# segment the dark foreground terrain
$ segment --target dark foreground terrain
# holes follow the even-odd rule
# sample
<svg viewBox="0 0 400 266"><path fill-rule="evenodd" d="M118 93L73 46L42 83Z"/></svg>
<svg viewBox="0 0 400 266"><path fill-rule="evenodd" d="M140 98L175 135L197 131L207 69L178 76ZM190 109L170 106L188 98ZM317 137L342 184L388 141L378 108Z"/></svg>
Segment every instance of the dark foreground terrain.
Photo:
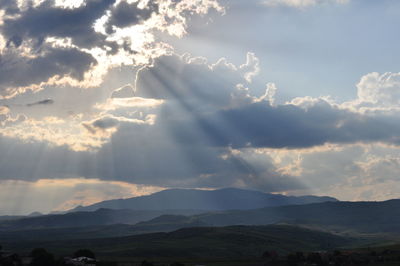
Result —
<svg viewBox="0 0 400 266"><path fill-rule="evenodd" d="M380 247L370 248L391 240L384 237L366 235L349 237L290 225L268 225L262 226L198 227L181 229L171 232L164 232L120 237L85 239L30 241L3 241L3 256L0 266L18 266L22 265L41 266L75 265L122 266L180 266L184 265L189 266L200 265L219 266L286 265L291 266L312 265L316 266L333 265L400 265L400 246ZM97 261L75 261L74 256L78 250L90 250L91 254L96 254Z"/></svg>
<svg viewBox="0 0 400 266"><path fill-rule="evenodd" d="M362 242L362 240L293 226L281 225L271 225L267 226L242 226L185 228L170 232L164 232L130 236L92 239L54 240L38 241L3 241L3 247L26 254L36 247L44 247L52 253L59 255L69 254L78 249L90 249L100 256L105 257L160 257L205 258L209 257L216 258L235 258L258 257L266 250L274 250L281 254L287 254L301 249L303 251L330 250L340 247L354 245Z"/></svg>
<svg viewBox="0 0 400 266"><path fill-rule="evenodd" d="M297 266L327 266L331 265L340 266L396 266L400 265L400 245L394 245L381 247L358 249L345 249L329 251L315 251L309 252L299 251L286 254L281 254L274 250L267 250L258 256L239 257L213 258L206 257L202 258L162 257L156 257L152 256L144 257L105 257L97 256L92 250L84 249L80 249L65 256L55 255L42 248L35 248L29 254L23 255L15 253L9 253L0 251L0 266L66 266L70 265L95 266L201 266Z"/></svg>

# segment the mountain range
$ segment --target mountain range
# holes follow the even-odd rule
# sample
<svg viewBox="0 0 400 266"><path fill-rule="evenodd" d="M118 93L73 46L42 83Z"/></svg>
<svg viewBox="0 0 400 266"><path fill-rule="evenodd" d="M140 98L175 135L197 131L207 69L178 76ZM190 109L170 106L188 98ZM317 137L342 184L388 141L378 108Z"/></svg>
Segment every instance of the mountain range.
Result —
<svg viewBox="0 0 400 266"><path fill-rule="evenodd" d="M280 223L284 223L296 225L306 225L320 228L326 230L345 231L350 230L365 233L395 233L400 235L400 199L378 202L328 202L299 205L295 205L272 207L250 210L238 210L206 213L194 216L200 221L209 225L215 226L238 225L260 225Z"/></svg>
<svg viewBox="0 0 400 266"><path fill-rule="evenodd" d="M310 226L327 230L336 230L343 231L350 230L358 232L383 233L391 232L400 234L400 200L392 200L380 202L344 202L328 197L316 197L312 196L298 197L289 197L239 189L225 189L212 191L194 190L179 190L175 189L160 192L147 196L126 199L101 202L90 206L78 208L74 211L62 214L20 217L13 219L0 220L0 234L4 232L28 230L45 230L53 228L70 228L119 225L132 225L126 234L134 234L146 232L169 231L191 226L265 225L282 223L295 225ZM119 209L119 207L131 207L124 209ZM116 207L108 209L104 207Z"/></svg>
<svg viewBox="0 0 400 266"><path fill-rule="evenodd" d="M307 250L339 247L343 245L353 245L377 243L389 241L400 242L400 199L377 202L343 202L330 197L318 197L314 196L292 197L238 189L226 189L211 191L174 189L158 192L152 195L126 199L106 201L84 207L80 207L63 214L5 217L0 220L0 241L8 247L24 250L37 246L52 247L61 253L73 248L83 248L95 245L99 247L97 251L104 255L121 256L136 254L140 256L164 256L186 252L192 256L204 256L209 253L217 256L231 256L235 252L254 255L264 249L270 247L286 252L298 249ZM248 240L248 247L240 245Z"/></svg>
<svg viewBox="0 0 400 266"><path fill-rule="evenodd" d="M124 199L120 199L104 201L88 206L79 206L70 211L94 211L101 208L116 209L151 210L203 210L212 211L237 209L242 210L276 206L305 204L330 201L337 201L337 199L330 197L306 196L288 196L277 194L273 194L256 191L232 188L224 188L226 189L212 190L178 189L170 189L161 191L150 195Z"/></svg>
<svg viewBox="0 0 400 266"><path fill-rule="evenodd" d="M117 224L134 224L150 220L163 215L181 215L190 216L202 213L218 211L241 210L248 210L273 206L296 205L327 201L336 202L336 199L329 197L305 196L298 197L279 195L240 189L229 188L211 191L188 189L172 189L159 192L150 195L125 199L110 200L101 202L85 207L78 207L66 213L61 214L39 215L35 216L31 215L25 217L15 216L7 216L0 220L0 230L24 230L48 228L76 227L99 226Z"/></svg>

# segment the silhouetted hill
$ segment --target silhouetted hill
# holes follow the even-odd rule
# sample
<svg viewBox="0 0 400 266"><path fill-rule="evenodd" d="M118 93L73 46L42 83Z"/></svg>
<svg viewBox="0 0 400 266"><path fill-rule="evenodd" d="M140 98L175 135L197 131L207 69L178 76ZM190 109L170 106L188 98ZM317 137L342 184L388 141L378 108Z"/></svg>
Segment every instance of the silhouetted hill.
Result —
<svg viewBox="0 0 400 266"><path fill-rule="evenodd" d="M24 219L10 223L4 223L0 229L0 241L22 241L45 240L89 239L94 238L116 237L158 232L168 232L189 227L193 227L208 226L193 216L175 215L166 215L156 216L164 211L148 211L148 212L129 210L117 210L99 209L98 211L92 212L77 212L73 215L53 216L48 216L47 219ZM132 225L136 220L158 216L150 220ZM181 211L169 211L171 212L192 214L196 211ZM68 218L63 220L66 216Z"/></svg>
<svg viewBox="0 0 400 266"><path fill-rule="evenodd" d="M198 254L204 255L208 253L217 256L229 256L234 252L251 252L245 247L240 247L238 239L243 239L243 246L248 240L250 249L274 248L286 251L298 249L320 249L340 246L338 239L348 239L329 234L323 234L319 231L333 232L343 235L356 236L363 232L363 239L353 239L356 244L372 244L400 240L400 199L381 202L331 202L263 208L252 210L218 211L185 216L179 211L146 211L101 209L94 212L79 212L62 215L48 215L1 222L0 237L2 244L13 245L22 248L47 245L63 251L69 248L98 247L100 252L114 256L121 256L137 254L137 256L170 256L177 256L183 252L193 255ZM320 230L317 232L313 230L301 229L294 226L277 226L276 224L288 224ZM169 232L189 227L169 234L154 232ZM180 211L190 215L197 211ZM142 220L133 225L115 223L133 223ZM268 241L266 235L264 229L268 231ZM310 238L305 237L310 232Z"/></svg>
<svg viewBox="0 0 400 266"><path fill-rule="evenodd" d="M20 216L14 215L16 216L10 215L3 215L5 216L0 216L0 221L13 220L20 219L25 217L27 216Z"/></svg>
<svg viewBox="0 0 400 266"><path fill-rule="evenodd" d="M140 222L134 225L124 224L97 225L70 227L48 227L44 226L28 227L30 226L20 227L14 226L0 230L0 240L8 242L21 241L48 240L86 239L127 236L147 233L162 232L168 232L184 228L206 226L206 224L193 217L180 215L162 215L145 222ZM120 210L111 210L111 213L118 213ZM96 214L96 211L91 214ZM132 211L133 213L137 211Z"/></svg>
<svg viewBox="0 0 400 266"><path fill-rule="evenodd" d="M195 216L201 221L207 224L216 226L237 225L261 225L277 223L287 223L299 225L308 225L317 226L325 229L350 230L355 230L361 232L385 233L389 232L400 233L400 200L390 200L382 202L328 202L303 205L297 205L265 208L254 210L230 211L207 213Z"/></svg>
<svg viewBox="0 0 400 266"><path fill-rule="evenodd" d="M158 192L150 195L125 199L110 200L101 202L85 207L80 206L71 211L93 211L100 208L117 209L152 210L191 209L216 211L214 210L253 209L272 206L294 205L301 204L306 204L318 202L338 201L331 197L303 196L297 197L266 193L255 191L231 188L215 190L210 191L189 189L171 189Z"/></svg>
<svg viewBox="0 0 400 266"><path fill-rule="evenodd" d="M27 228L23 228L18 230L0 230L0 238L2 243L15 242L21 242L44 241L55 240L59 241L77 239L89 239L113 237L117 237L133 235L143 233L149 233L155 231L139 232L134 228L134 225L122 224L114 224L110 225L71 227L40 228L35 228L31 229Z"/></svg>
<svg viewBox="0 0 400 266"><path fill-rule="evenodd" d="M182 215L192 215L200 213L204 211L192 210L164 210L160 211L152 210L122 210L98 209L97 211L91 212L73 212L64 214L52 215L45 215L34 217L25 217L17 219L0 221L0 231L8 230L9 231L33 229L41 229L69 227L78 227L93 226L117 224L135 224L139 222L149 220L159 216L167 214Z"/></svg>
<svg viewBox="0 0 400 266"><path fill-rule="evenodd" d="M282 253L297 251L307 251L332 249L353 243L354 239L347 238L327 233L291 226L272 225L268 226L234 226L218 228L206 227L181 229L170 233L157 233L115 238L59 241L19 241L12 243L7 243L7 247L17 251L28 252L34 247L43 247L57 254L69 254L78 249L88 248L94 251L97 255L109 257L181 257L202 258L219 257L224 258L228 257L233 258L259 256L266 250L275 250Z"/></svg>
<svg viewBox="0 0 400 266"><path fill-rule="evenodd" d="M145 222L136 223L133 228L138 232L167 232L183 228L194 227L203 227L208 225L195 217L184 216L182 215L163 215Z"/></svg>
<svg viewBox="0 0 400 266"><path fill-rule="evenodd" d="M195 218L182 215L162 215L148 221L140 222L137 224L135 225L142 225L161 224L180 223L190 223L197 219Z"/></svg>
<svg viewBox="0 0 400 266"><path fill-rule="evenodd" d="M325 230L342 232L351 231L371 233L393 233L400 234L400 199L381 202L329 202L300 205L293 205L246 210L217 211L209 212L190 210L174 210L152 211L100 209L94 212L75 212L62 215L48 215L12 220L0 221L0 233L5 232L38 229L88 227L118 224L126 224L135 225L123 230L118 227L115 231L111 226L106 229L107 234L100 234L106 236L135 234L147 232L164 232L186 227L243 225L264 225L281 223L306 226ZM85 231L89 237L91 230ZM75 238L80 236L74 231ZM40 234L36 230L35 234Z"/></svg>

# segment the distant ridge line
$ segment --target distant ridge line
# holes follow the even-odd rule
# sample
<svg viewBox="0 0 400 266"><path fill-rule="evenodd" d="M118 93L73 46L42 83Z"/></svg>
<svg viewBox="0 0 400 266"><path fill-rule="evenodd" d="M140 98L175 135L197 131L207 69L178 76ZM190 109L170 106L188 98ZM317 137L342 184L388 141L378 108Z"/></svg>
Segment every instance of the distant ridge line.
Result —
<svg viewBox="0 0 400 266"><path fill-rule="evenodd" d="M287 196L280 194L265 193L260 191L235 188L224 188L215 190L185 189L170 189L164 190L148 195L123 199L118 199L108 200L85 206L79 206L68 211L94 211L100 208L117 209L150 210L182 209L207 210L211 211L239 209L240 210L255 209L259 208L289 205L307 204L330 201L339 201L333 197L323 196Z"/></svg>

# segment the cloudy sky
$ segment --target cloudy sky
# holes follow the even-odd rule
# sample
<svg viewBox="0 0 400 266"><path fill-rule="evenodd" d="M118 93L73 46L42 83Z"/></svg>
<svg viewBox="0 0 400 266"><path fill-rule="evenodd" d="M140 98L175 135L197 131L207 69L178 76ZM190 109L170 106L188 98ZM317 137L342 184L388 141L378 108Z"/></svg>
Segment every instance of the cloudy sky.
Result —
<svg viewBox="0 0 400 266"><path fill-rule="evenodd" d="M210 188L235 187L295 195L309 194L334 196L342 200L383 200L400 197L400 60L398 30L400 23L400 2L395 0L85 0L0 0L0 215L62 210L107 199L137 196L168 188Z"/></svg>

